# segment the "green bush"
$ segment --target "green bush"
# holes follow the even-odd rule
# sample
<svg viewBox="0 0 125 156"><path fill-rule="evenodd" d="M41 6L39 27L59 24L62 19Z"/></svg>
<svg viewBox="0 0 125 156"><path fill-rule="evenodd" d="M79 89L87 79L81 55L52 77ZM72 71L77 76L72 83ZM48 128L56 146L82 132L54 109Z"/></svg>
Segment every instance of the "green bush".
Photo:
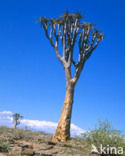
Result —
<svg viewBox="0 0 125 156"><path fill-rule="evenodd" d="M113 128L108 121L103 121L105 122L99 121L99 124L94 130L86 132L83 134L82 135L84 140L88 145L90 149L90 152L93 147L94 144L94 148L95 146L97 150L102 156L104 155L111 156L109 155L115 156L115 155L119 156L117 155L125 156L125 136L123 135L122 135L121 131L113 129ZM122 155L122 148L124 152L123 153ZM101 150L104 149L104 152Z"/></svg>
<svg viewBox="0 0 125 156"><path fill-rule="evenodd" d="M9 145L6 140L2 139L0 139L0 152L8 152L9 148Z"/></svg>

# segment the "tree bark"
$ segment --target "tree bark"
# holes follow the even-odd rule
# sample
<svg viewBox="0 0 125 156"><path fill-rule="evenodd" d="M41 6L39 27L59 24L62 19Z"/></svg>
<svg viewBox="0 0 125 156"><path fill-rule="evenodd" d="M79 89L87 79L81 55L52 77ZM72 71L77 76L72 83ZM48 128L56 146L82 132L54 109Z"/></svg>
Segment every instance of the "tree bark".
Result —
<svg viewBox="0 0 125 156"><path fill-rule="evenodd" d="M53 136L52 141L57 142L62 141L60 142L65 142L66 140L70 138L70 126L71 120L72 110L73 100L74 92L74 88L75 84L70 80L72 80L70 76L71 76L70 72L68 71L66 71L66 93L64 103L61 114L60 118L55 134Z"/></svg>
<svg viewBox="0 0 125 156"><path fill-rule="evenodd" d="M17 123L15 121L14 125L14 129L16 129Z"/></svg>

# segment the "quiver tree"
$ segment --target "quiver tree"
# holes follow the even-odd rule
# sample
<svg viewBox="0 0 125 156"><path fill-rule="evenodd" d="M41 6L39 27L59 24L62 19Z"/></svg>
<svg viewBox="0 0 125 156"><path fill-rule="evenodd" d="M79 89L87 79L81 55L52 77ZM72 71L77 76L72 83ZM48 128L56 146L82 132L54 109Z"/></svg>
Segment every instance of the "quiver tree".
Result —
<svg viewBox="0 0 125 156"><path fill-rule="evenodd" d="M20 123L20 121L23 117L23 116L17 113L16 113L12 115L13 119L14 129L16 129L17 125L21 124Z"/></svg>
<svg viewBox="0 0 125 156"><path fill-rule="evenodd" d="M68 12L64 12L66 13L62 16L56 19L49 18L45 18L41 17L40 19L41 25L45 32L45 34L51 45L54 49L56 55L59 61L60 61L64 68L66 80L66 93L64 103L61 114L59 122L55 133L53 136L52 140L56 142L61 141L66 141L70 136L70 128L72 109L74 90L76 84L80 76L82 70L86 61L89 59L93 52L96 48L101 40L103 40L103 35L101 32L94 28L94 25L90 23L81 22L81 20L82 16L78 13L70 14ZM72 74L71 69L73 66L75 70ZM79 56L74 55L76 52ZM79 47L75 48L76 44Z"/></svg>

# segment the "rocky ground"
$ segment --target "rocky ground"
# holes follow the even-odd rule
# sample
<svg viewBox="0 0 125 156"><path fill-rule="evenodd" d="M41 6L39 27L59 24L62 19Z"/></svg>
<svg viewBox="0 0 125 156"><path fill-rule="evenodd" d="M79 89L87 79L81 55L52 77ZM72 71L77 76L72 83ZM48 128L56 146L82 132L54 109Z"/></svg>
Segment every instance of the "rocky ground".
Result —
<svg viewBox="0 0 125 156"><path fill-rule="evenodd" d="M0 156L42 156L89 156L89 154L87 146L82 139L78 138L73 138L67 142L65 143L60 143L56 144L52 142L51 141L51 134L47 134L40 132L33 132L29 130L25 130L17 129L15 130L10 128L4 127L0 127Z"/></svg>

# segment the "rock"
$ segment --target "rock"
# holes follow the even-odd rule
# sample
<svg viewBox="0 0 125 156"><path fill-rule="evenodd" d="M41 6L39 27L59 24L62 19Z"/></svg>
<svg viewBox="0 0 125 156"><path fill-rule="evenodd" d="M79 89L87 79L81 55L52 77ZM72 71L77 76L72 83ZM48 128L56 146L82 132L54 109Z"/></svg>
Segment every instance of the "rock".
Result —
<svg viewBox="0 0 125 156"><path fill-rule="evenodd" d="M29 149L33 149L33 146L31 145L22 145L22 151L23 151L28 148Z"/></svg>
<svg viewBox="0 0 125 156"><path fill-rule="evenodd" d="M5 156L5 154L1 153L0 152L0 156Z"/></svg>
<svg viewBox="0 0 125 156"><path fill-rule="evenodd" d="M8 152L8 149L5 147L0 146L0 152Z"/></svg>
<svg viewBox="0 0 125 156"><path fill-rule="evenodd" d="M52 135L42 133L42 135L38 135L41 134L41 133L24 130L16 129L17 133L21 134L21 136L25 136L21 139L17 138L18 136L17 134L15 138L15 130L14 132L12 128L12 132L10 128L6 128L6 132L2 130L0 136L0 140L4 139L5 141L6 148L2 148L5 146L1 145L0 148L0 150L3 152L0 152L0 156L90 156L89 154L90 150L89 152L87 145L88 146L82 139L75 139L75 138L70 140L65 143L59 143L57 144L51 141ZM7 151L8 149L8 153ZM6 150L6 154L5 152ZM93 154L92 156L94 156Z"/></svg>
<svg viewBox="0 0 125 156"><path fill-rule="evenodd" d="M8 140L10 144L14 144L15 143L14 139L10 139L12 138L8 139Z"/></svg>
<svg viewBox="0 0 125 156"><path fill-rule="evenodd" d="M35 155L35 151L34 153L33 149L28 148L30 149L25 149L22 153L23 155L27 155L34 156Z"/></svg>
<svg viewBox="0 0 125 156"><path fill-rule="evenodd" d="M41 150L48 150L53 148L53 146L51 145L43 145L45 146L41 146L40 149Z"/></svg>
<svg viewBox="0 0 125 156"><path fill-rule="evenodd" d="M54 142L48 141L48 145L56 145L56 143Z"/></svg>
<svg viewBox="0 0 125 156"><path fill-rule="evenodd" d="M36 153L35 152L35 156L52 156L52 154L47 152L39 151Z"/></svg>
<svg viewBox="0 0 125 156"><path fill-rule="evenodd" d="M8 152L8 156L14 156L17 155L15 156L21 155L22 150L21 147L15 146L16 147L11 147L10 151Z"/></svg>

